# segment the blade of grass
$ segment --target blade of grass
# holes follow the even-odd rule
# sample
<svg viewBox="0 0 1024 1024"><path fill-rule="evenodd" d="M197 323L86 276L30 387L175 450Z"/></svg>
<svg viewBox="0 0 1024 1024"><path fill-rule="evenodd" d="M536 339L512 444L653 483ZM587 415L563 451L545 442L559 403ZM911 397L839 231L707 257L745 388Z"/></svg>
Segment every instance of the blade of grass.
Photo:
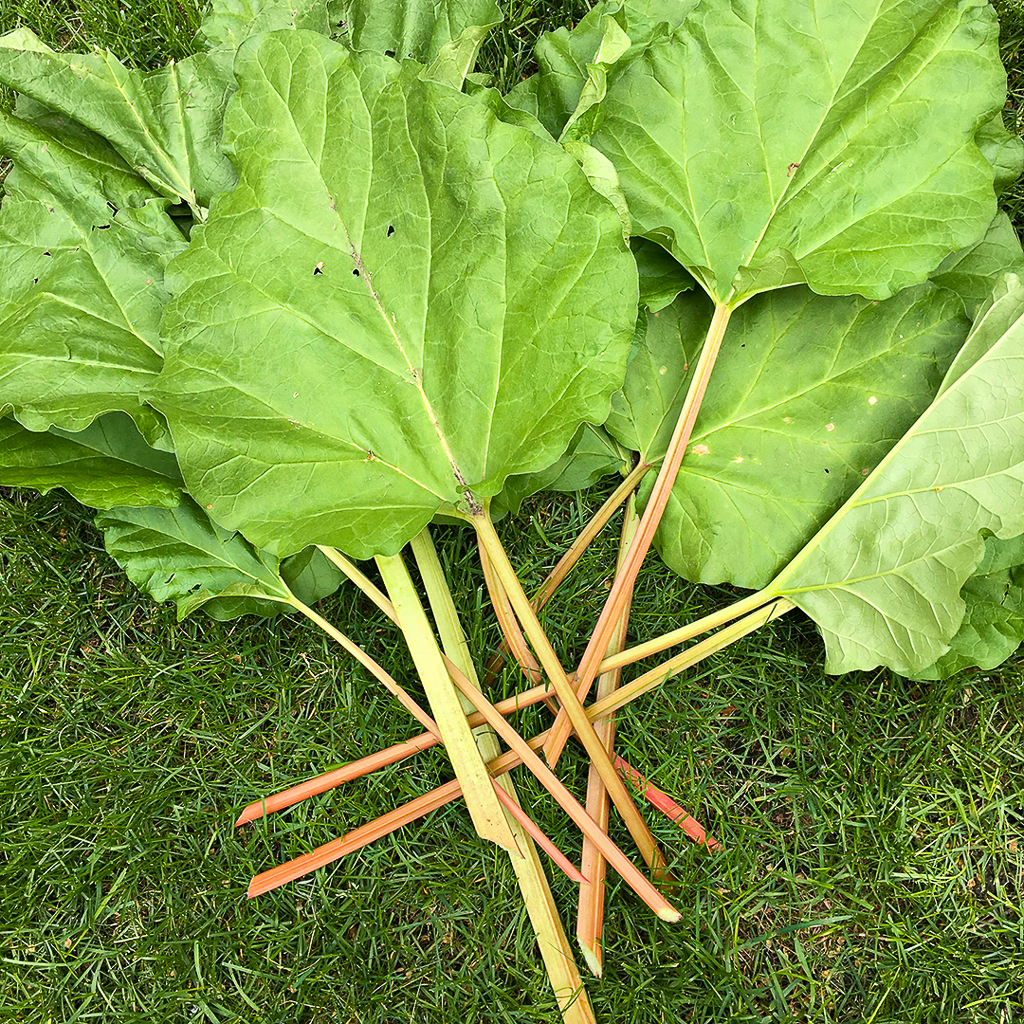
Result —
<svg viewBox="0 0 1024 1024"><path fill-rule="evenodd" d="M607 649L616 624L631 594L638 574L668 500L733 309L727 301L717 304L669 447L643 514L637 533L624 561L617 573L605 604L576 673L575 692L579 702L586 698ZM568 705L563 698L563 708L557 717L545 749L548 764L555 765L569 735L569 726L572 721Z"/></svg>

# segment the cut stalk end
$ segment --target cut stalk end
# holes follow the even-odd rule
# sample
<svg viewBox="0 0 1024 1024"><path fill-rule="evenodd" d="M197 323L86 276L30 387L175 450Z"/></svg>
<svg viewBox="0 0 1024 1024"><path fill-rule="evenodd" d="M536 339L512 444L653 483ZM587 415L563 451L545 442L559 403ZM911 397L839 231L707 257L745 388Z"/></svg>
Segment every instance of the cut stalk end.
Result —
<svg viewBox="0 0 1024 1024"><path fill-rule="evenodd" d="M239 816L234 823L234 827L237 828L254 820L263 816L262 806L262 802L254 802L246 807Z"/></svg>
<svg viewBox="0 0 1024 1024"><path fill-rule="evenodd" d="M597 978L603 978L603 960L601 947L599 942L595 941L592 945L580 940L580 949L588 969L593 976Z"/></svg>

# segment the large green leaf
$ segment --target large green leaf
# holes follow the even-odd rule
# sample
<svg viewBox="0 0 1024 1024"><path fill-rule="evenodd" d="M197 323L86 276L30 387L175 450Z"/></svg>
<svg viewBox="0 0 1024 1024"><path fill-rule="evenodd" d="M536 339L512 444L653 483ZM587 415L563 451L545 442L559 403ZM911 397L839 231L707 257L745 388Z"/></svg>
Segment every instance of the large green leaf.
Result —
<svg viewBox="0 0 1024 1024"><path fill-rule="evenodd" d="M175 600L179 619L200 608L214 619L226 620L249 614L272 618L292 610L291 595L310 606L336 591L346 578L316 547L309 547L281 562L265 551L258 551L240 536L216 526L202 509L179 492L176 501L163 507L112 507L97 517L96 526L103 531L107 551L125 570L130 579L157 601Z"/></svg>
<svg viewBox="0 0 1024 1024"><path fill-rule="evenodd" d="M970 245L949 255L932 274L930 279L941 286L954 290L961 296L970 315L989 302L994 281L1003 273L1011 272L1024 277L1024 251L1008 215L1000 210L983 237Z"/></svg>
<svg viewBox="0 0 1024 1024"><path fill-rule="evenodd" d="M14 161L0 218L0 415L10 411L31 430L44 431L52 425L77 431L105 412L122 409L134 418L151 443L166 445L164 422L138 400L138 393L163 365L158 323L168 296L162 277L167 260L185 247L189 216L171 202L186 198L198 215L211 192L234 183L234 173L219 144L224 108L235 81L231 72L235 47L260 29L296 24L327 26L324 0L219 0L204 24L216 51L152 73L127 71L109 56L54 54L25 29L0 39L0 78L23 90L15 112L0 122L0 150Z"/></svg>
<svg viewBox="0 0 1024 1024"><path fill-rule="evenodd" d="M555 139L560 137L578 106L595 64L614 63L623 53L614 41L621 34L626 34L627 42L639 47L648 43L660 24L673 27L679 26L696 5L697 0L628 0L624 3L610 2L599 3L572 29L563 27L542 34L535 45L534 56L540 70L514 87L506 97L512 106L533 113Z"/></svg>
<svg viewBox="0 0 1024 1024"><path fill-rule="evenodd" d="M443 45L437 55L423 71L421 75L423 79L448 85L459 91L463 89L467 78L476 64L477 56L482 45L493 27L494 23L483 25L476 25L466 28L454 39Z"/></svg>
<svg viewBox="0 0 1024 1024"><path fill-rule="evenodd" d="M11 115L0 121L0 149L14 161L0 215L0 414L10 411L26 426L39 432L53 425L78 431L104 412L119 410L129 413L154 443L164 426L138 398L139 390L156 375L162 364L159 323L168 296L162 279L166 261L186 246L186 240L168 213L169 200L158 195L101 137L61 116L35 114L32 121Z"/></svg>
<svg viewBox="0 0 1024 1024"><path fill-rule="evenodd" d="M256 549L236 533L222 529L188 498L174 508L115 507L97 516L96 527L103 531L106 550L120 564L134 584L158 601L175 601L179 620L201 606L217 618L230 618L243 613L270 614L290 602L290 592L280 576L277 559Z"/></svg>
<svg viewBox="0 0 1024 1024"><path fill-rule="evenodd" d="M493 499L490 508L491 517L496 520L509 513L517 513L525 499L541 491L570 492L589 488L605 477L620 471L626 463L625 455L603 429L589 424L582 424L567 449L554 464L539 472L509 477L502 492Z"/></svg>
<svg viewBox="0 0 1024 1024"><path fill-rule="evenodd" d="M655 539L660 554L671 567L692 581L756 588L766 585L866 477L930 403L946 369L965 338L969 326L956 294L925 284L881 303L854 297L821 297L802 286L758 297L736 310L730 325L730 345L723 350ZM710 305L702 293L682 296L670 307L650 317L646 337L631 357L624 391L616 399L606 428L651 464L662 460L690 378L686 362L701 343Z"/></svg>
<svg viewBox="0 0 1024 1024"><path fill-rule="evenodd" d="M972 667L990 670L998 666L1012 654L1024 639L1024 536L1007 540L989 538L986 542L985 555L972 576L968 578L960 594L967 606L960 628L950 641L950 649L931 666L916 674L917 678L940 679Z"/></svg>
<svg viewBox="0 0 1024 1024"><path fill-rule="evenodd" d="M1005 76L997 51L998 24L986 0L892 0L851 6L846 0L824 0L811 6L783 0L726 0L697 6L682 25L610 67L606 97L597 105L602 119L590 142L615 163L637 232L661 242L703 283L711 296L736 302L759 291L802 282L825 294L856 293L879 299L922 280L947 254L982 235L995 213L992 166L975 140L980 127L990 125L1005 101Z"/></svg>
<svg viewBox="0 0 1024 1024"><path fill-rule="evenodd" d="M288 28L306 29L327 35L330 31L327 0L214 0L201 25L200 32L210 49L225 47L235 51L248 37L264 32Z"/></svg>
<svg viewBox="0 0 1024 1024"><path fill-rule="evenodd" d="M506 100L515 108L527 111L537 118L554 138L558 138L577 104L587 77L587 64L592 61L604 37L609 11L616 9L606 4L598 4L572 30L563 27L540 36L534 48L534 59L540 67L539 72L523 80L508 93Z"/></svg>
<svg viewBox="0 0 1024 1024"><path fill-rule="evenodd" d="M31 487L43 492L61 486L82 503L98 508L126 505L173 507L180 503L183 483L173 455L151 448L139 433L132 420L124 414L113 413L99 418L82 431L69 432L54 428L46 432L29 431L10 418L0 419L0 484L19 487Z"/></svg>
<svg viewBox="0 0 1024 1024"><path fill-rule="evenodd" d="M53 52L29 30L21 28L0 38L0 82L71 118L108 140L126 162L162 195L185 202L199 215L215 193L233 186L234 172L219 146L223 109L232 89L230 49L197 55L152 72L129 71L108 52L84 55Z"/></svg>
<svg viewBox="0 0 1024 1024"><path fill-rule="evenodd" d="M167 362L151 399L167 415L189 489L226 526L240 529L257 544L284 555L312 543L331 543L358 557L396 550L443 508L470 508L500 491L508 475L542 470L560 456L582 420L601 422L621 381L636 311L637 275L614 209L594 193L576 164L557 144L498 121L482 103L419 77L417 65L352 51L306 32L273 33L238 53L239 88L225 124L226 143L239 169L240 186L217 201L206 224L172 266L177 296L165 315Z"/></svg>
<svg viewBox="0 0 1024 1024"><path fill-rule="evenodd" d="M695 283L693 277L661 246L640 237L634 237L631 241L631 248L637 263L640 286L640 303L653 312L657 312L667 306L682 292L692 289Z"/></svg>
<svg viewBox="0 0 1024 1024"><path fill-rule="evenodd" d="M910 676L922 672L946 652L966 613L961 588L982 559L987 534L1005 540L1024 534L1024 289L1016 277L1008 274L1007 282L976 324L946 376L935 400L865 481L765 591L789 597L817 622L826 639L828 671L839 672L885 665Z"/></svg>
<svg viewBox="0 0 1024 1024"><path fill-rule="evenodd" d="M503 17L495 0L395 0L385 3L380 0L350 0L337 6L348 29L346 41L354 50L368 50L400 59L413 58L426 64L437 57L443 47L460 36L469 27L498 24Z"/></svg>
<svg viewBox="0 0 1024 1024"><path fill-rule="evenodd" d="M1001 194L1019 179L1024 170L1024 141L1018 135L1009 133L1004 126L1001 111L979 130L976 139L980 148L994 168L994 184L997 194Z"/></svg>
<svg viewBox="0 0 1024 1024"><path fill-rule="evenodd" d="M285 559L281 564L281 576L291 592L301 601L308 606L336 592L348 577L314 545L308 547Z"/></svg>

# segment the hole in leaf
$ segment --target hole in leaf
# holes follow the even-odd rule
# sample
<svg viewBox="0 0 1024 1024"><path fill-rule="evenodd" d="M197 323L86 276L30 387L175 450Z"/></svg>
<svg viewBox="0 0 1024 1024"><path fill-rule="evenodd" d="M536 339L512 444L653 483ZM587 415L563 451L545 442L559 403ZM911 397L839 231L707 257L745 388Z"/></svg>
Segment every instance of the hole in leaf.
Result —
<svg viewBox="0 0 1024 1024"><path fill-rule="evenodd" d="M358 268L354 268L352 272L353 276L358 277L360 276L360 272Z"/></svg>
<svg viewBox="0 0 1024 1024"><path fill-rule="evenodd" d="M829 472L831 471L827 468L825 468L824 472L827 474L831 473Z"/></svg>
<svg viewBox="0 0 1024 1024"><path fill-rule="evenodd" d="M386 49L385 52L385 56L392 58L396 57L395 56L395 51L392 49Z"/></svg>
<svg viewBox="0 0 1024 1024"><path fill-rule="evenodd" d="M52 254L48 251L44 251L43 255L49 257L51 257Z"/></svg>
<svg viewBox="0 0 1024 1024"><path fill-rule="evenodd" d="M112 216L116 216L119 211L115 205L108 200L106 206L112 211Z"/></svg>
<svg viewBox="0 0 1024 1024"><path fill-rule="evenodd" d="M315 276L323 274L323 261L317 263L313 270L313 275Z"/></svg>
<svg viewBox="0 0 1024 1024"><path fill-rule="evenodd" d="M395 232L395 229L393 225L389 225L387 229L386 236L390 238Z"/></svg>

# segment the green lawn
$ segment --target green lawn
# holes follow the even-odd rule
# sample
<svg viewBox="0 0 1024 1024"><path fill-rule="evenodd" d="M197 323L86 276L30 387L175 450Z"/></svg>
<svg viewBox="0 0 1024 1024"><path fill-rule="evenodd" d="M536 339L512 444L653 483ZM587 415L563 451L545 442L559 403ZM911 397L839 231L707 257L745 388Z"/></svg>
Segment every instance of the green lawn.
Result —
<svg viewBox="0 0 1024 1024"><path fill-rule="evenodd" d="M244 894L250 875L326 841L452 777L444 754L433 751L236 832L231 822L247 802L419 731L373 682L306 621L185 621L138 594L104 552L87 510L62 496L0 490L0 918L0 1019L44 1024L198 1021L315 1024L516 1024L559 1020L507 857L479 839L457 804L289 887L251 901ZM713 831L725 848L710 855L653 812L647 818L672 862L682 923L664 925L614 876L609 883L605 978L587 985L601 1024L650 1024L681 1021L1010 1022L1024 1019L1024 655L991 672L922 685L885 672L825 676L821 641L807 620L790 615L638 702L620 716L620 751ZM202 5L191 0L5 0L0 31L27 22L54 46L100 45L139 65L189 53ZM527 578L537 584L607 492L535 500L501 531ZM610 531L550 607L549 624L567 661L576 656L604 595L615 554ZM640 641L724 602L725 592L691 586L653 565L639 587L633 634ZM578 15L587 5L519 2L484 57L506 83L523 73L536 32ZM457 600L468 613L476 651L491 651L499 641L467 535L439 532ZM361 595L343 591L324 610L396 672L411 677L396 633ZM1024 130L1024 5L1003 0L1004 46L1012 92L1011 127ZM516 785L541 826L578 862L579 834L522 771ZM572 747L560 764L567 784L583 788L587 764ZM574 885L559 876L551 884L566 919L575 907ZM1024 192L1005 197L1019 229L1024 225ZM501 683L511 693L520 683L511 670Z"/></svg>

